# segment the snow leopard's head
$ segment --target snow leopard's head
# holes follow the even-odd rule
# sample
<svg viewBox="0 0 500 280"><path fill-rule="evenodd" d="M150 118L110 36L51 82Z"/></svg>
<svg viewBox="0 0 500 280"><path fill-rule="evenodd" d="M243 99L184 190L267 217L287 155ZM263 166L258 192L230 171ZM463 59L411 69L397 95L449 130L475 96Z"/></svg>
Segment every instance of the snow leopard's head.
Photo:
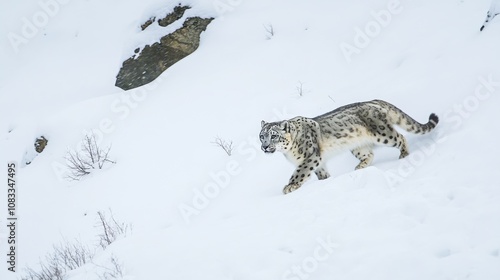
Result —
<svg viewBox="0 0 500 280"><path fill-rule="evenodd" d="M288 149L292 141L292 136L295 131L295 127L288 121L273 122L269 123L262 121L261 124L261 130L260 134L261 148L265 153L274 153L276 150L284 152Z"/></svg>

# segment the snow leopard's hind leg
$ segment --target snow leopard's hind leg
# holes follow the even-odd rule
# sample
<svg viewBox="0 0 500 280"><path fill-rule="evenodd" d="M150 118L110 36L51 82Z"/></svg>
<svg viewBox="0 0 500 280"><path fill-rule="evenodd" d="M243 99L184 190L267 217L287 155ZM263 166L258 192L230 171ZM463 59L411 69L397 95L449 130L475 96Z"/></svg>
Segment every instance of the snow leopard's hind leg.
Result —
<svg viewBox="0 0 500 280"><path fill-rule="evenodd" d="M388 124L379 125L376 130L375 135L377 143L389 147L394 147L400 149L400 159L404 158L409 155L409 151L407 141L405 137L401 134L395 130L393 126Z"/></svg>
<svg viewBox="0 0 500 280"><path fill-rule="evenodd" d="M356 158L360 160L360 162L355 168L355 170L364 168L370 165L373 160L374 155L372 150L373 146L374 145L369 145L367 146L359 147L352 150L351 151L351 152Z"/></svg>

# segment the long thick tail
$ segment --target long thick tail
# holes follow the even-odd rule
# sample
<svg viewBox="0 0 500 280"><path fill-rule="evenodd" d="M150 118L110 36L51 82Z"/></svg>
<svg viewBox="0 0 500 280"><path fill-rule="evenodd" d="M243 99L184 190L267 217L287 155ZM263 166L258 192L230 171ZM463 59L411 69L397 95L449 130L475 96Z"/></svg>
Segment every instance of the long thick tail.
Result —
<svg viewBox="0 0 500 280"><path fill-rule="evenodd" d="M417 134L425 134L433 130L437 125L439 121L438 116L434 113L430 113L429 119L427 123L423 124L415 120L407 114L400 109L393 105L387 102L380 100L375 100L388 110L388 117L390 121L394 124L399 126L409 132Z"/></svg>

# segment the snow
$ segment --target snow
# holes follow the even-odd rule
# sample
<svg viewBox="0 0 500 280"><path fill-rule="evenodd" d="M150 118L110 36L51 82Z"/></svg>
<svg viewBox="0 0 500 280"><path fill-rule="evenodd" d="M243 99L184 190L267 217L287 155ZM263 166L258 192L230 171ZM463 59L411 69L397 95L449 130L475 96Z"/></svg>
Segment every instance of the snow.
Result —
<svg viewBox="0 0 500 280"><path fill-rule="evenodd" d="M116 219L133 225L133 230L103 250L98 250L93 262L68 273L67 280L96 279L113 255L123 264L124 279L346 279L500 279L500 187L496 175L498 163L496 112L500 104L499 47L500 24L494 20L482 32L478 32L491 1L386 1L268 1L190 0L188 13L216 17L203 34L197 51L171 67L152 84L126 93L115 87L113 82L123 60L137 48L172 30L151 26L151 32L140 32L140 24L152 16L160 16L176 4L154 0L128 1L42 1L3 2L0 11L1 54L0 81L0 143L2 162L17 161L18 218L17 274L7 271L7 264L0 266L0 279L20 279L26 266L35 267L60 241L78 239L92 247L97 246L97 211L112 210ZM441 117L436 131L426 136L407 135L411 156L399 161L397 149L377 148L372 167L354 172L357 161L349 152L342 152L327 163L332 178L322 181L313 178L300 189L284 197L281 192L294 168L281 155L261 153L258 138L261 120L272 121L299 116L316 116L346 104L378 98L389 101L423 123L432 111ZM112 165L77 182L65 181L60 172L68 149L76 149L85 134L94 130L103 148L111 144ZM26 42L12 46L9 33L22 36L24 25L44 12L49 16ZM7 192L0 192L0 253L7 253ZM21 163L36 156L31 152L35 138L43 134L49 141L46 150L25 167ZM218 137L235 143L230 157L212 143ZM52 15L45 11L42 3L52 3ZM265 29L271 25L275 32L271 37ZM347 44L353 53L342 51ZM297 92L302 83L303 95Z"/></svg>
<svg viewBox="0 0 500 280"><path fill-rule="evenodd" d="M489 10L488 10L486 18L483 24L480 29L481 32L499 13L500 15L500 4L499 6L500 2L499 0L492 0L490 6Z"/></svg>

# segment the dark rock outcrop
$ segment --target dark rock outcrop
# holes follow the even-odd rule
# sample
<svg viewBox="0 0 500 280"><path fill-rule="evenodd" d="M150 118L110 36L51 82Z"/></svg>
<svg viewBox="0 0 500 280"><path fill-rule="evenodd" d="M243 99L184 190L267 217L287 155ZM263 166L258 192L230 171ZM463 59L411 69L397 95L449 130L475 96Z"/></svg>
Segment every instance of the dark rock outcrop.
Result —
<svg viewBox="0 0 500 280"><path fill-rule="evenodd" d="M177 5L174 9L172 13L170 13L163 18L158 20L158 24L163 27L165 27L180 19L184 14L186 10L192 8L188 6ZM151 18L141 25L141 29L144 30L148 27L154 22L156 21L156 17Z"/></svg>
<svg viewBox="0 0 500 280"><path fill-rule="evenodd" d="M43 135L35 140L34 146L37 153L42 153L46 146L48 142L48 141Z"/></svg>
<svg viewBox="0 0 500 280"><path fill-rule="evenodd" d="M115 85L125 90L127 90L147 84L157 78L163 72L171 66L196 50L199 45L201 32L205 31L208 25L214 18L191 17L186 19L181 28L161 38L159 42L144 47L140 53L136 50L137 54L124 61L122 66L118 74ZM162 26L166 26L180 19L186 10L191 7L186 6L177 6L172 13L163 18L158 20L158 24ZM140 27L144 30L157 19L152 18L145 23Z"/></svg>
<svg viewBox="0 0 500 280"><path fill-rule="evenodd" d="M183 15L186 10L192 8L188 6L179 6L181 5L174 7L174 11L163 18L158 20L158 24L163 27L165 27L180 19Z"/></svg>

